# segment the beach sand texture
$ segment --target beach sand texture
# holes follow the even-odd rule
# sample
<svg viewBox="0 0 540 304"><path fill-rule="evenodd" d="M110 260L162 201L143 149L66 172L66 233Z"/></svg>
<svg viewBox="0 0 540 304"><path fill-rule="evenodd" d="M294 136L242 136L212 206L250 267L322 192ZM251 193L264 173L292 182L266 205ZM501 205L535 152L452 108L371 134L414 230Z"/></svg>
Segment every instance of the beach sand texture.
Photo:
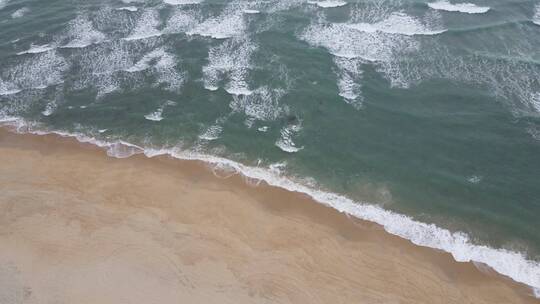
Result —
<svg viewBox="0 0 540 304"><path fill-rule="evenodd" d="M471 263L456 263L449 254L416 246L407 241L388 234L378 225L349 218L302 195L263 185L251 185L237 175L229 178L217 177L203 163L158 157L150 159L140 155L125 159L109 158L98 148L55 136L20 135L1 130L0 138L0 304L34 303L116 303L461 303L539 303L528 288Z"/></svg>

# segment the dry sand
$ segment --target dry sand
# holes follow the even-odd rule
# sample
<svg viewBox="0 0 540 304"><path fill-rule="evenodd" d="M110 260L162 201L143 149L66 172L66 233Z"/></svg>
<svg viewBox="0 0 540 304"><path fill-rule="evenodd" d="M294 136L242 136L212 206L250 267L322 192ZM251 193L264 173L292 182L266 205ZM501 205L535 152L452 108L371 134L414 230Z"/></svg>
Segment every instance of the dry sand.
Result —
<svg viewBox="0 0 540 304"><path fill-rule="evenodd" d="M387 234L378 225L351 219L302 195L266 186L249 186L238 176L225 179L215 177L202 163L159 158L148 159L142 156L120 159L108 158L100 149L55 136L16 135L2 130L0 136L0 304L25 303L94 303L333 303L538 303L527 288L499 275L477 268L471 263L456 263L449 254L416 246L407 241Z"/></svg>

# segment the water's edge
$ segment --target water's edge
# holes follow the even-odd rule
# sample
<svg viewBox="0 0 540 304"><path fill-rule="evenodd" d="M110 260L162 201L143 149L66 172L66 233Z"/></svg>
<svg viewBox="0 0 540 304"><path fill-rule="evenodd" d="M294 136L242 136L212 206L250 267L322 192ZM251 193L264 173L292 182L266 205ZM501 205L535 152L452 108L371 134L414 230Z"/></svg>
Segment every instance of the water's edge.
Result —
<svg viewBox="0 0 540 304"><path fill-rule="evenodd" d="M540 299L540 262L528 260L523 253L501 249L496 249L483 245L474 244L468 235L462 232L453 232L439 227L434 224L428 224L417 221L408 216L386 210L376 205L355 201L345 196L310 187L281 174L277 169L248 166L232 160L203 153L176 148L164 148L160 149L143 147L119 140L111 142L96 139L81 133L73 133L39 128L19 117L0 117L0 126L22 134L26 133L40 135L55 134L59 136L72 138L82 143L88 143L104 149L109 157L124 158L137 154L143 154L149 158L166 155L175 159L201 161L215 167L216 170L228 171L240 174L247 179L258 183L263 181L272 186L281 188L289 191L302 193L307 195L317 202L341 212L359 219L377 223L389 233L411 241L415 245L433 248L450 253L456 262L473 262L482 263L490 267L495 271L516 281L532 287L532 296Z"/></svg>

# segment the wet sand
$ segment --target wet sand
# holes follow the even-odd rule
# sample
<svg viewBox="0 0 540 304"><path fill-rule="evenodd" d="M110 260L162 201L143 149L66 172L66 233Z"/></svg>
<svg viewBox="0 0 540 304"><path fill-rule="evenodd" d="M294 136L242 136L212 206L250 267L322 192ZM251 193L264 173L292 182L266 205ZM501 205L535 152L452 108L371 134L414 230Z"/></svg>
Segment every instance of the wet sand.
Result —
<svg viewBox="0 0 540 304"><path fill-rule="evenodd" d="M139 155L124 159L109 158L98 148L56 136L17 135L0 129L0 303L81 303L359 303L539 303L525 286L471 263L456 263L449 254L418 246L387 233L378 225L353 219L314 202L306 196L263 185L252 186L239 176L219 179L204 163L160 157L149 159Z"/></svg>

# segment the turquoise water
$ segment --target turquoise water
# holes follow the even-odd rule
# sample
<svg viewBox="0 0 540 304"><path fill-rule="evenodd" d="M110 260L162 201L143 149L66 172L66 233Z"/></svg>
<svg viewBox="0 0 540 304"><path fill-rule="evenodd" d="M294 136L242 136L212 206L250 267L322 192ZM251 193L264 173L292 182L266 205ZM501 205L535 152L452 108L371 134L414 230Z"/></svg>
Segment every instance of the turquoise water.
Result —
<svg viewBox="0 0 540 304"><path fill-rule="evenodd" d="M530 261L519 273L528 278L510 277L540 288L540 31L540 3L533 1L424 2L420 1L282 0L254 1L174 0L74 1L0 0L0 117L20 117L36 128L83 134L106 142L123 141L146 147L179 149L223 157L251 167L267 168L311 188L341 194L361 204L366 203L454 232L465 232L468 244L485 245L497 250L517 252ZM455 245L447 251L460 251Z"/></svg>

